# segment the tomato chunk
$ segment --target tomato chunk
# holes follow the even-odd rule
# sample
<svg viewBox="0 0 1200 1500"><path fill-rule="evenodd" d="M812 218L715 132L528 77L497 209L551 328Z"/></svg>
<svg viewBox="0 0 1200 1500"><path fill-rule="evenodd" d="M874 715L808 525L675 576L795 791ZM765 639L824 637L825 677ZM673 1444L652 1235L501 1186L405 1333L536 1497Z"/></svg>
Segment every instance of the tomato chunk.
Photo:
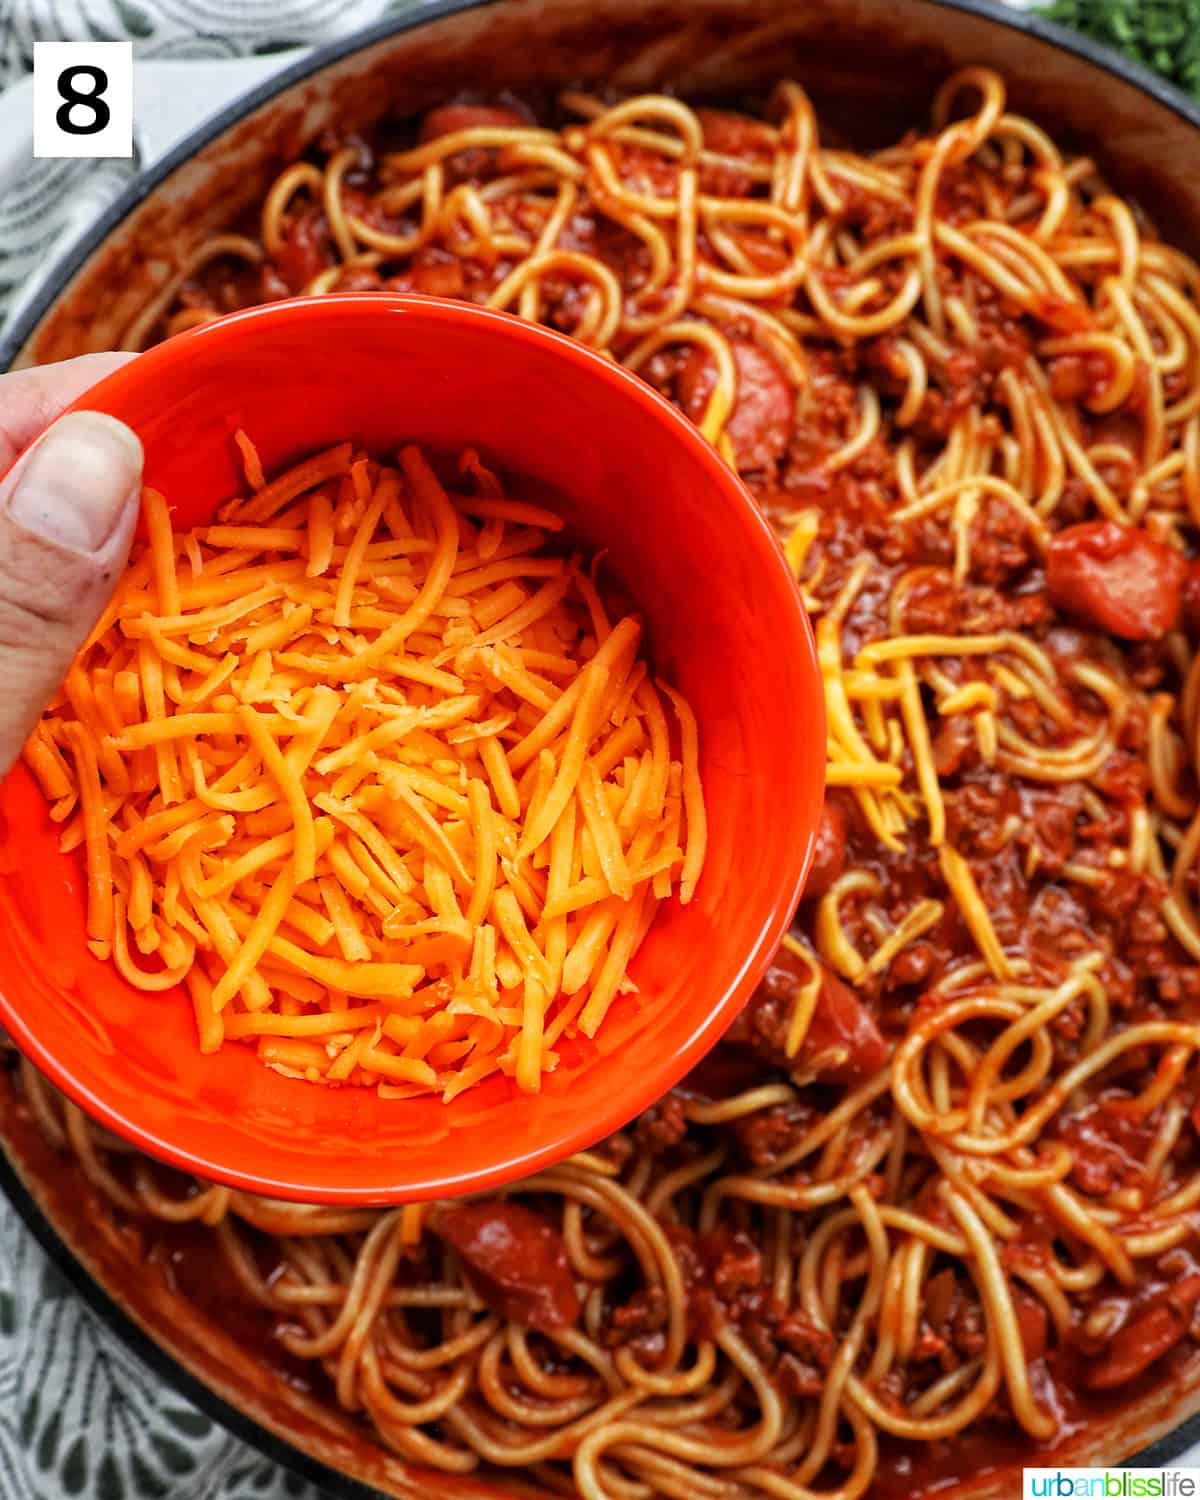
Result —
<svg viewBox="0 0 1200 1500"><path fill-rule="evenodd" d="M1054 536L1047 552L1047 584L1050 597L1059 608L1112 635L1129 640L1153 640L1172 629L1178 619L1187 565L1183 557L1139 528L1122 526L1112 521L1096 521L1070 526Z"/></svg>
<svg viewBox="0 0 1200 1500"><path fill-rule="evenodd" d="M432 1229L457 1253L468 1281L490 1309L506 1319L543 1331L571 1326L579 1316L579 1302L562 1235L556 1227L538 1213L514 1201L492 1199L441 1205L432 1217Z"/></svg>

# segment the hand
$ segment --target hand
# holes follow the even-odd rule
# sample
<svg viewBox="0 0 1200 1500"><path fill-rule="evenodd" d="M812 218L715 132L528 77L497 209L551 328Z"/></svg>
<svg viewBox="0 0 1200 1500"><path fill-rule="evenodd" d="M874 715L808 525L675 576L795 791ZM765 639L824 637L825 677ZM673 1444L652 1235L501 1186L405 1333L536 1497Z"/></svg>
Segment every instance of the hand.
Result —
<svg viewBox="0 0 1200 1500"><path fill-rule="evenodd" d="M55 422L61 410L134 355L96 354L0 376L0 475L20 459L0 483L0 775L12 765L36 720L63 680L74 657L97 620L124 567L138 511L142 469L142 445L130 429L112 417L94 412L73 413Z"/></svg>

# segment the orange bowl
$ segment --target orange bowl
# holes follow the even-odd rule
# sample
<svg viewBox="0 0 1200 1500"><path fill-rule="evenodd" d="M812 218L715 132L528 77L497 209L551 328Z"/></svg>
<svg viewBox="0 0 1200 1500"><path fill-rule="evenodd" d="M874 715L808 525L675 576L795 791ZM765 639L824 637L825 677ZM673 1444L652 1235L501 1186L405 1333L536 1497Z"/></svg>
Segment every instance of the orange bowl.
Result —
<svg viewBox="0 0 1200 1500"><path fill-rule="evenodd" d="M501 313L446 300L373 294L305 299L251 309L171 339L109 377L76 405L121 417L145 444L147 482L165 493L181 529L205 523L243 484L232 434L241 427L253 437L268 472L346 437L378 453L409 439L451 452L472 444L504 471L553 489L573 532L607 556L645 620L653 667L685 692L698 715L710 855L692 904L664 903L630 969L639 992L618 998L594 1042L569 1042L538 1095L526 1096L500 1075L453 1100L385 1100L369 1089L333 1089L279 1076L238 1043L201 1055L190 1002L180 989L153 996L132 987L85 946L83 860L58 852L59 832L33 779L20 764L0 785L0 1021L30 1058L88 1113L147 1152L190 1172L257 1193L303 1201L365 1205L426 1199L494 1187L588 1146L648 1106L700 1059L741 1008L788 925L808 870L822 800L825 740L821 681L807 617L780 547L743 485L679 411L623 368L559 334Z"/></svg>

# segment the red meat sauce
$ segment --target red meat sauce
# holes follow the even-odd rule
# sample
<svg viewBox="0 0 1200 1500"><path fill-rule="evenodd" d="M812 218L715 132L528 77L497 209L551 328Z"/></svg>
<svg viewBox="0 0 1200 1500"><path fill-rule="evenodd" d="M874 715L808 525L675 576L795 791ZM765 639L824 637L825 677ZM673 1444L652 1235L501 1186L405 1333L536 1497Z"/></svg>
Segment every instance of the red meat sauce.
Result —
<svg viewBox="0 0 1200 1500"><path fill-rule="evenodd" d="M916 1446L884 1436L881 1440L879 1463L870 1492L882 1500L906 1500L915 1495L953 1494L965 1482L986 1490L986 1482L1005 1475L1005 1488L999 1493L1015 1493L1020 1484L1019 1470L1027 1466L1067 1466L1088 1461L1077 1456L1079 1445L1104 1427L1125 1434L1128 1408L1151 1392L1165 1389L1181 1401L1200 1375L1200 1351L1192 1339L1184 1339L1144 1372L1117 1389L1105 1391L1085 1387L1086 1357L1075 1353L1063 1355L1053 1348L1031 1367L1031 1385L1038 1401L1054 1408L1059 1424L1055 1438L1035 1446L1014 1422L991 1412L954 1437Z"/></svg>
<svg viewBox="0 0 1200 1500"><path fill-rule="evenodd" d="M984 498L972 526L969 576L954 580L954 543L944 515L898 527L894 451L902 437L914 442L918 468L942 448L955 421L974 406L993 437L1008 429L998 378L1023 366L1042 338L1086 327L1086 309L1050 298L1025 315L965 270L939 265L941 289L969 305L979 336L957 351L903 434L891 422L907 381L891 334L843 346L808 342L806 383L799 391L751 327L728 326L740 390L726 429L739 469L783 536L799 511L816 507L820 529L806 564L818 604L829 605L864 553L873 565L841 628L845 660L894 629L952 635L1019 630L1048 653L1078 724L1058 725L1030 701L1005 709L1026 739L1051 750L1100 720L1103 705L1068 674L1072 662L1099 662L1131 690L1117 746L1088 784L1043 784L986 766L966 716L941 719L925 700L951 844L966 858L1001 943L1049 982L1074 955L1101 950L1101 976L1116 1020L1200 1015L1200 976L1160 919L1161 887L1110 862L1112 850L1128 846L1132 812L1147 800L1145 692L1180 687L1161 638L1178 623L1200 634L1200 570L1145 531L1099 520L1080 482L1068 479L1043 558L1022 519L998 499ZM841 1098L881 1069L932 985L978 953L919 823L899 853L881 846L848 792L830 792L795 933L811 950L816 903L845 869L868 870L878 881L872 904L895 922L926 896L944 902L943 920L856 987L823 969L813 1019L795 1057L787 1049L792 1011L813 963L783 949L725 1041L675 1090L605 1148L620 1160L636 1152L669 1171L723 1144L730 1171L773 1168ZM1043 1305L1014 1280L1014 1306L1036 1394L1060 1414L1057 1446L1196 1360L1192 1329L1200 1276L1185 1249L1163 1255L1132 1292L1105 1281L1086 1297L1072 1295L1081 1325L1064 1344L1047 1324ZM666 1225L688 1289L690 1329L697 1338L734 1323L787 1394L816 1394L835 1342L796 1309L774 1303L761 1247L740 1219L706 1233ZM496 1311L545 1331L575 1322L579 1308L553 1206L492 1200L434 1215L431 1228L455 1251L473 1288ZM1152 1124L1131 1122L1120 1104L1148 1081L1151 1059L1136 1059L1120 1079L1068 1106L1047 1129L1073 1151L1072 1187L1086 1199L1140 1184ZM876 1489L912 1494L1027 1460L1033 1450L999 1396L984 1421L946 1444L886 1443ZM187 296L218 307L295 292L335 260L320 208L300 205L288 214L283 251L264 265L257 293L220 264L207 270ZM980 1352L983 1310L951 1266L935 1266L925 1288L913 1374L930 1379ZM1055 398L1078 403L1084 438L1126 446L1131 464L1106 467L1103 478L1124 493L1140 432L1138 383L1124 410L1090 416L1111 375L1104 359L1087 354L1046 361ZM482 302L512 268L504 259L486 268L429 246L388 277L368 268L346 270L334 288L415 290ZM635 304L648 269L642 244L582 199L561 242L606 260ZM640 1283L610 1286L606 1325L611 1343L633 1342L648 1360L662 1347L667 1310L661 1293ZM683 347L660 352L642 372L697 422L703 420L717 371L708 351ZM468 101L431 112L403 145L474 125L515 125L532 117L519 101ZM795 1097L718 1127L690 1123L688 1106L789 1079ZM843 217L864 243L910 228L910 210L842 186ZM710 110L701 114L710 149L752 160L770 151L756 121ZM366 144L345 188L346 208L395 233L413 226L380 213L371 195L387 175ZM884 406L880 435L850 464L830 473L823 461L853 435L860 384L873 386ZM958 223L987 211L976 175L964 165L943 172L937 211ZM642 191L672 192L677 168L645 152L622 163ZM1077 1058L1084 1014L1072 1006L1051 1027L1057 1069ZM542 288L545 321L570 329L578 312L578 288L549 282ZM447 164L451 182L496 175L496 152L473 146ZM1053 1228L1031 1216L1008 1255L1045 1255ZM730 164L708 167L707 192L751 192L751 178ZM841 905L847 935L867 952L874 947L863 901ZM1179 1166L1200 1168L1200 1117L1175 1148ZM965 656L942 662L954 683L984 675L980 661ZM885 1095L853 1128L868 1133L890 1108ZM1070 878L1064 867L1083 864L1100 872L1094 886Z"/></svg>
<svg viewBox="0 0 1200 1500"><path fill-rule="evenodd" d="M233 257L219 257L201 269L179 294L181 306L222 312L303 292L319 274L333 270L340 260L322 205L301 192L291 202L281 224L281 244L256 267ZM387 212L378 195L389 181L388 150L410 146L464 130L566 122L518 100L485 101L472 99L432 109L418 124L384 140L323 138L311 154L319 164L348 143L359 157L342 178L343 210L380 230L399 235L411 233L418 220ZM727 428L740 469L773 471L785 454L797 393L778 361L743 329L731 328L739 387L738 401ZM457 257L439 244L419 247L402 265L344 267L326 289L330 291L400 291L485 302L511 271L515 261L502 255L490 262ZM619 275L630 308L652 313L670 290L640 298L651 264L643 242L583 196L560 234L559 246L601 259ZM737 162L769 162L772 136L761 122L736 112L706 109L699 111L709 149L724 159L701 166L701 192L742 197L754 191L754 181ZM658 358L645 373L696 419L702 416L715 380L715 366L705 350L685 351ZM588 288L567 277L548 276L540 282L541 320L569 332L577 325L588 294ZM624 149L620 170L638 191L667 195L677 192L678 166L649 151ZM498 149L469 144L444 162L446 188L465 182L479 184L502 173ZM789 256L772 238L749 233L741 239L742 251L765 273L780 270ZM543 225L517 197L495 199L493 211L533 241ZM246 235L257 239L261 225L256 214L241 226ZM622 335L614 352L621 355L637 340ZM717 259L701 233L699 248L703 258Z"/></svg>

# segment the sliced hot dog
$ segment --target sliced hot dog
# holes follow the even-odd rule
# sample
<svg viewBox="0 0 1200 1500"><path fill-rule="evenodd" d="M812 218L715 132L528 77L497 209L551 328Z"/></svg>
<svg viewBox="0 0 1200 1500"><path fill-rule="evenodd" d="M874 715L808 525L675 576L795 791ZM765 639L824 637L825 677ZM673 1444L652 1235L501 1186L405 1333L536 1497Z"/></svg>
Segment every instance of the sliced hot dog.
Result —
<svg viewBox="0 0 1200 1500"><path fill-rule="evenodd" d="M1123 526L1111 521L1094 521L1068 527L1054 536L1047 552L1047 584L1050 597L1060 609L1107 633L1129 640L1155 640L1173 628L1178 618L1187 566L1184 558L1140 528Z"/></svg>

